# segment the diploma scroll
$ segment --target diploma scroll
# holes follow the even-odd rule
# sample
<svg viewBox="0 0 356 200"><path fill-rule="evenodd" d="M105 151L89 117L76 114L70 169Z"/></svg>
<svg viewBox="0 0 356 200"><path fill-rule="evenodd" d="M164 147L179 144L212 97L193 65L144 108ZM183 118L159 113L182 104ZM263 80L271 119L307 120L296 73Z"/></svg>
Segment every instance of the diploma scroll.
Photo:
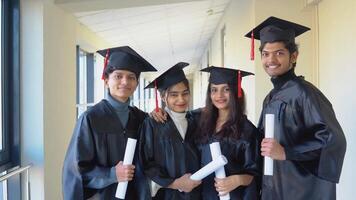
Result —
<svg viewBox="0 0 356 200"><path fill-rule="evenodd" d="M124 156L123 165L128 165L132 164L134 156L137 141L136 139L128 138ZM119 182L117 187L116 194L115 193L116 198L125 199L127 187L128 185L128 181L124 181L126 182Z"/></svg>
<svg viewBox="0 0 356 200"><path fill-rule="evenodd" d="M265 117L265 138L274 138L274 114L266 114ZM273 174L273 159L269 157L265 156L264 159L264 175L268 175L272 176Z"/></svg>
<svg viewBox="0 0 356 200"><path fill-rule="evenodd" d="M189 177L193 180L194 180L198 181L203 179L218 169L226 164L227 164L227 159L222 155L218 156L215 160L213 160L202 168Z"/></svg>
<svg viewBox="0 0 356 200"><path fill-rule="evenodd" d="M222 156L221 150L220 143L218 142L214 142L210 144L210 148L212 159L212 160L217 159L221 154ZM226 173L225 172L224 167L219 167L215 172L215 176L218 178L224 178L226 177ZM230 196L229 193L223 196L220 196L220 200L230 200Z"/></svg>

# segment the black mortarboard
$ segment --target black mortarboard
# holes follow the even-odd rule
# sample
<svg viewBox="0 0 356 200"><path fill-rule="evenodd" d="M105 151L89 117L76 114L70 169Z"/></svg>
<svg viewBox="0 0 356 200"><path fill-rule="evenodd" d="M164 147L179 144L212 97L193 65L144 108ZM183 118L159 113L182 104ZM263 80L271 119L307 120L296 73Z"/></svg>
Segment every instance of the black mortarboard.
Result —
<svg viewBox="0 0 356 200"><path fill-rule="evenodd" d="M152 71L157 71L150 63L141 56L134 50L128 46L123 46L121 47L111 48L97 51L98 53L104 57L105 57L104 64L104 72L107 64L107 66L109 66L113 67L117 69L127 70L135 73L137 77L139 76L141 72Z"/></svg>
<svg viewBox="0 0 356 200"><path fill-rule="evenodd" d="M262 45L263 44L267 42L283 41L294 42L296 37L300 35L309 30L310 30L310 28L288 21L271 16L257 26L252 30L245 35L245 37L247 37L251 38L251 59L253 60L254 56L254 52L252 51L254 44L253 40L256 39L260 40Z"/></svg>
<svg viewBox="0 0 356 200"><path fill-rule="evenodd" d="M145 89L150 88L155 88L155 92L156 112L158 112L158 104L157 89L164 90L165 90L171 86L176 84L182 81L187 79L184 73L183 68L189 65L188 63L183 62L179 62L160 75L154 80L145 87Z"/></svg>
<svg viewBox="0 0 356 200"><path fill-rule="evenodd" d="M242 97L241 87L242 77L250 75L254 75L253 73L237 69L233 69L221 67L210 66L201 70L201 71L210 73L209 82L215 84L223 84L228 83L233 84L237 83L238 93L238 97Z"/></svg>
<svg viewBox="0 0 356 200"><path fill-rule="evenodd" d="M155 87L155 83L156 81L157 88L161 90L164 90L170 87L171 86L176 84L184 80L186 80L186 77L184 73L183 68L189 65L188 63L183 62L179 62L160 75L158 77L145 87L145 89L149 88L153 88Z"/></svg>
<svg viewBox="0 0 356 200"><path fill-rule="evenodd" d="M158 104L157 89L164 90L184 80L186 80L186 77L184 73L183 68L189 65L188 63L183 62L179 62L160 75L154 80L145 87L145 89L150 88L155 88L155 94L156 108L156 112L158 112Z"/></svg>

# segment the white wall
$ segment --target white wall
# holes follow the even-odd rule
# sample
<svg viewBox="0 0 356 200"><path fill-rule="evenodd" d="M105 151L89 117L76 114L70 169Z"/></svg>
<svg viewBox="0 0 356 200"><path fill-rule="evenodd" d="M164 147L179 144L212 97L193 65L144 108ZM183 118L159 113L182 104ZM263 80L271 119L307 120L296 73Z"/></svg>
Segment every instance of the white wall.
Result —
<svg viewBox="0 0 356 200"><path fill-rule="evenodd" d="M105 42L83 27L79 23L74 17L53 4L52 0L21 0L21 129L21 147L22 165L33 163L34 167L30 169L31 193L31 199L62 199L61 179L63 162L76 119L76 44L81 45L83 49L92 52L105 46Z"/></svg>
<svg viewBox="0 0 356 200"><path fill-rule="evenodd" d="M356 53L356 22L356 1L352 0L332 1L334 0L323 0L318 6L319 13L320 57L320 73L319 77L320 81L320 88L332 103L337 117L344 131L347 142L347 150L340 182L337 188L337 195L339 200L350 200L355 199L354 188L356 177L355 171L356 157L356 128L355 124L356 100L356 95L353 91L356 84L356 66L354 60Z"/></svg>

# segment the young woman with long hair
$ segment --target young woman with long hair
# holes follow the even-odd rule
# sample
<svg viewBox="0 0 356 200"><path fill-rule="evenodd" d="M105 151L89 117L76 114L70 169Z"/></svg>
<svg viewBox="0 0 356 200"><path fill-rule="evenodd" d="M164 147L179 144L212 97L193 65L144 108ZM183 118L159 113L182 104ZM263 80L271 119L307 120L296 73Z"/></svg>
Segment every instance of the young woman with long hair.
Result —
<svg viewBox="0 0 356 200"><path fill-rule="evenodd" d="M245 114L245 101L241 87L241 81L243 76L252 75L252 73L232 69L217 67L210 67L202 70L210 73L209 82L206 99L206 106L201 110L198 129L195 134L201 156L201 166L204 166L212 160L210 148L209 144L213 142L219 142L221 147L222 154L227 158L228 162L224 167L226 174L226 178L218 179L213 173L203 180L202 187L202 196L204 200L212 200L219 199L219 195L230 194L230 198L235 200L244 199L252 200L257 199L258 193L254 180L254 176L260 176L260 157L258 149L259 141L258 137L259 135L258 130L247 118Z"/></svg>

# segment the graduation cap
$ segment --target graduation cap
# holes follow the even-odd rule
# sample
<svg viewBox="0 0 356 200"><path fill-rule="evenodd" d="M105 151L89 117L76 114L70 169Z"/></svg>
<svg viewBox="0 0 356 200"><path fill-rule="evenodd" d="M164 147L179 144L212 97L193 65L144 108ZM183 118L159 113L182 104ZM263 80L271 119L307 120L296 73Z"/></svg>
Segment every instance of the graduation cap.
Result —
<svg viewBox="0 0 356 200"><path fill-rule="evenodd" d="M116 69L127 70L135 73L138 78L141 72L152 71L157 71L151 64L130 47L128 46L122 46L120 47L112 48L96 51L105 58L104 61L104 67L103 72L102 79L104 79L104 73L107 66L108 66L112 67Z"/></svg>
<svg viewBox="0 0 356 200"><path fill-rule="evenodd" d="M211 66L201 70L201 71L210 73L209 82L215 84L223 84L228 83L233 84L237 83L238 93L238 98L242 98L242 92L241 87L242 77L248 76L250 75L254 75L253 73L237 69L235 69L220 67Z"/></svg>
<svg viewBox="0 0 356 200"><path fill-rule="evenodd" d="M291 42L295 43L295 37L299 36L300 35L309 30L311 29L302 25L281 19L271 16L264 21L249 32L244 36L250 38L251 38L251 60L254 60L254 39L260 40L262 45L263 44L267 42L284 41Z"/></svg>
<svg viewBox="0 0 356 200"><path fill-rule="evenodd" d="M189 65L188 63L183 62L179 62L160 75L154 80L145 87L145 89L150 88L155 88L156 111L157 112L158 110L158 106L157 89L161 90L165 90L170 87L184 80L186 80L186 77L184 73L183 68Z"/></svg>

